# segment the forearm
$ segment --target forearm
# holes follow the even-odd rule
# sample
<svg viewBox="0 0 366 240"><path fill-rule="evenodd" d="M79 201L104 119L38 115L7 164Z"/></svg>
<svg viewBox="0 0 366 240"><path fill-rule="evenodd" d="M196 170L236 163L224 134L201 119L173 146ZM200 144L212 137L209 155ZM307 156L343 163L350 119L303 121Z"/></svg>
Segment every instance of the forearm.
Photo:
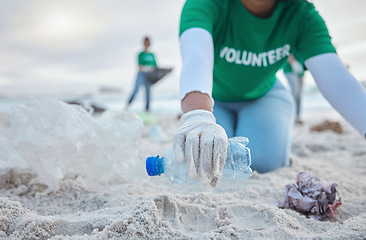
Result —
<svg viewBox="0 0 366 240"><path fill-rule="evenodd" d="M320 90L324 96L339 113L363 135L366 133L366 93L362 86L352 75L340 60L336 54L332 53L324 54L308 59L305 63L307 67L311 72Z"/></svg>
<svg viewBox="0 0 366 240"><path fill-rule="evenodd" d="M206 110L212 112L212 102L210 96L207 95L207 94L196 91L195 91L187 94L182 100L182 107L183 113L186 113L193 110L200 109Z"/></svg>
<svg viewBox="0 0 366 240"><path fill-rule="evenodd" d="M182 102L182 109L184 113L197 109L204 109L212 112L213 100L211 96L212 91L213 71L213 60L214 50L212 36L206 30L198 28L193 28L185 31L180 38L180 43L182 58L182 68L180 80L180 94Z"/></svg>

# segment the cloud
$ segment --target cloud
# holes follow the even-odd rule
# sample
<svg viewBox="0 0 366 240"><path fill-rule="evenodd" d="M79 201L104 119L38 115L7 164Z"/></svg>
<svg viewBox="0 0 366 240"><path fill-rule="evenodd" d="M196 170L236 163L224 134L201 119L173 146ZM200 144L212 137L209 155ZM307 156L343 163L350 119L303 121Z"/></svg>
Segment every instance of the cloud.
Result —
<svg viewBox="0 0 366 240"><path fill-rule="evenodd" d="M178 29L180 13L183 1L149 0L112 0L108 1L86 0L67 0L59 1L39 0L35 1L19 0L13 0L5 2L0 9L0 84L3 88L11 82L13 88L17 84L22 85L53 84L57 86L64 83L81 83L93 85L114 84L128 88L133 85L137 67L136 55L142 48L142 37L148 33L152 38L152 49L155 53L160 63L179 68L180 61L178 41Z"/></svg>
<svg viewBox="0 0 366 240"><path fill-rule="evenodd" d="M169 77L169 82L175 86L162 83L154 89L157 90L170 88L175 90L178 84L179 73L181 64L178 39L179 19L184 0L110 0L106 1L94 0L64 0L60 1L40 0L13 0L2 1L0 11L0 91L9 91L6 87L11 85L12 89L27 86L32 86L40 88L46 84L57 86L67 83L82 86L113 84L125 89L130 89L134 83L137 66L136 54L142 49L142 38L147 33L152 39L152 49L160 65L173 67L174 71ZM348 45L356 43L365 38L364 31L360 31L366 20L362 6L366 4L364 0L357 0L353 5L341 0L324 0L314 2L326 20L338 48L343 52L347 51L347 61L356 71L356 76L361 69L354 62L365 61L364 57L360 59L355 48ZM358 19L355 23L349 17L353 11L352 19ZM30 87L28 94L32 94Z"/></svg>

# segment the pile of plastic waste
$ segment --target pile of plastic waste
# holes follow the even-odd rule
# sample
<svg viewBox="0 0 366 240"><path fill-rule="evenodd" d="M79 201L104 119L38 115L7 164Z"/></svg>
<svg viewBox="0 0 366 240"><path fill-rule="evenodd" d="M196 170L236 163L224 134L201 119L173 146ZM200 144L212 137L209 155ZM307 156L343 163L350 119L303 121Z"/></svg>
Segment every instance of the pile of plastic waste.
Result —
<svg viewBox="0 0 366 240"><path fill-rule="evenodd" d="M135 162L138 151L138 143L143 125L141 118L135 114L108 110L98 117L94 117L81 106L71 105L59 100L50 99L39 101L33 101L26 104L12 107L8 112L0 113L0 159L1 167L28 167L37 174L41 182L47 185L50 190L56 190L59 186L59 181L67 177L73 177L80 181L86 187L93 190L106 189L114 185L125 182L130 173L129 168Z"/></svg>

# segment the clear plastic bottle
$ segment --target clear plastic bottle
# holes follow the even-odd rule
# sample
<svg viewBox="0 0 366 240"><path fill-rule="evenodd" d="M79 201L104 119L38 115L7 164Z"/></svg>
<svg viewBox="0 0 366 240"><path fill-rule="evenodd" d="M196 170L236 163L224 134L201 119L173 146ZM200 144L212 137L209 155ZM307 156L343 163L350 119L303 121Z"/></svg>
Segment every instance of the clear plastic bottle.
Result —
<svg viewBox="0 0 366 240"><path fill-rule="evenodd" d="M252 170L250 167L251 163L251 159L250 150L247 146L250 141L245 137L234 137L228 139L227 157L225 163L222 174L223 177L234 178L234 179L241 178L246 178L252 176ZM193 183L198 181L198 179L192 179L188 176L186 160L180 163L179 161L175 159L174 153L172 147L169 147L165 153L163 158L158 156L154 157L148 157L146 160L146 170L149 176L160 176L163 172L169 179L169 180L175 183Z"/></svg>

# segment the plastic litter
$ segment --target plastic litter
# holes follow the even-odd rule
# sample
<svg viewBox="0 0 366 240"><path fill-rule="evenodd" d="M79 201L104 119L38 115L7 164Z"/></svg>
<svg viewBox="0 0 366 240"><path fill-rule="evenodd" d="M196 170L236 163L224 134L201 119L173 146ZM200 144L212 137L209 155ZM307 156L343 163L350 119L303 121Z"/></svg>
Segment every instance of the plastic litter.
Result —
<svg viewBox="0 0 366 240"><path fill-rule="evenodd" d="M8 113L4 112L3 112L1 113L0 114L0 168L28 168L29 166L27 163L19 154L14 148L11 141L12 137L12 131L10 127L9 117Z"/></svg>
<svg viewBox="0 0 366 240"><path fill-rule="evenodd" d="M162 129L159 124L153 124L149 129L149 134L150 138L152 141L161 142L167 142L169 139L166 135Z"/></svg>
<svg viewBox="0 0 366 240"><path fill-rule="evenodd" d="M74 176L88 188L94 190L105 190L124 182L131 172L129 168L135 161L138 149L137 145L143 125L141 118L132 113L109 111L104 112L99 118L95 118L80 106L68 104L60 100L50 99L39 101L35 100L24 105L19 105L10 109L9 116L9 121L12 134L11 139L13 147L28 164L33 171L37 173L42 182L46 184L50 190L57 190L59 181L68 176Z"/></svg>
<svg viewBox="0 0 366 240"><path fill-rule="evenodd" d="M246 147L250 141L245 137L234 137L228 139L228 147L227 156L223 170L222 175L224 177L237 179L238 178L246 178L252 176L250 149ZM185 160L181 163L175 159L174 153L172 147L169 147L166 151L163 157L155 156L157 157L148 157L146 160L146 170L149 176L159 176L164 173L168 177L171 182L178 183L194 183L198 181L198 179L192 179L188 176L187 169L187 164Z"/></svg>
<svg viewBox="0 0 366 240"><path fill-rule="evenodd" d="M333 183L329 188L324 184L316 177L308 174L304 172L300 172L297 176L296 183L298 185L292 184L285 185L286 195L283 202L279 204L279 208L284 208L288 207L297 211L303 213L312 218L320 220L326 217L334 217L337 208L342 205L341 198L337 189L337 184Z"/></svg>

